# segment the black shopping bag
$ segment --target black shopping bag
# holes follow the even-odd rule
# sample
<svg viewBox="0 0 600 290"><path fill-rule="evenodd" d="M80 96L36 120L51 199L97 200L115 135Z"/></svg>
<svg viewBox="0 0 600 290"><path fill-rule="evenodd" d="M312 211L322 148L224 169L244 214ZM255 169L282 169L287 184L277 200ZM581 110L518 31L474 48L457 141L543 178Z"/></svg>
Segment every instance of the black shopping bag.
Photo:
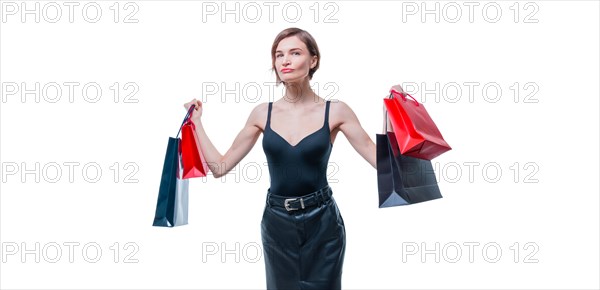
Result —
<svg viewBox="0 0 600 290"><path fill-rule="evenodd" d="M400 150L397 144L396 137L394 132L387 132L387 134L376 134L377 176L379 196L379 208L407 205L442 198L437 182L431 161L407 156L400 154Z"/></svg>
<svg viewBox="0 0 600 290"><path fill-rule="evenodd" d="M181 126L175 138L169 137L162 174L159 190L154 221L153 226L170 227L186 225L188 222L189 186L189 179L182 179L183 168L181 154L181 140L179 137L181 130ZM191 106L182 124L182 126L190 115L195 106Z"/></svg>

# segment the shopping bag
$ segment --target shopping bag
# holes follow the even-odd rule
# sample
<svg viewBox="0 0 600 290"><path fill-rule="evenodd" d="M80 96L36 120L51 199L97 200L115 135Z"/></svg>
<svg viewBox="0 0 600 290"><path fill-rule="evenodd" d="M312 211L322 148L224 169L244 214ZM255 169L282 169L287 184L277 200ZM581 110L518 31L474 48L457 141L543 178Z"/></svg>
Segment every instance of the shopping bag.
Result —
<svg viewBox="0 0 600 290"><path fill-rule="evenodd" d="M398 206L413 204L432 200L442 198L437 182L431 161L413 157L402 155L397 144L396 136L394 132L388 132L385 134L376 134L377 177L379 197L379 208Z"/></svg>
<svg viewBox="0 0 600 290"><path fill-rule="evenodd" d="M181 178L183 170L181 154L181 140L179 136L182 127L193 110L194 106L191 106L175 138L169 137L163 168L159 190L157 201L154 221L152 226L171 227L188 224L189 185L189 180Z"/></svg>
<svg viewBox="0 0 600 290"><path fill-rule="evenodd" d="M183 170L183 174L182 178L185 179L196 177L205 177L209 171L208 166L200 149L200 144L195 125L191 120L191 113L189 117L184 123L183 127L181 128L182 132L181 144L182 150Z"/></svg>
<svg viewBox="0 0 600 290"><path fill-rule="evenodd" d="M447 151L451 150L451 148L444 139L439 130L422 104L418 102L409 94L399 91L395 85L390 91L390 97L383 100L389 115L392 126L398 137L398 145L402 154L408 156L427 160L431 160ZM411 99L407 99L407 94Z"/></svg>
<svg viewBox="0 0 600 290"><path fill-rule="evenodd" d="M400 195L404 194L400 175L399 168L396 164L392 154L387 135L385 134L376 134L376 147L377 177L379 197L379 208L386 207L404 205L408 204L407 200Z"/></svg>

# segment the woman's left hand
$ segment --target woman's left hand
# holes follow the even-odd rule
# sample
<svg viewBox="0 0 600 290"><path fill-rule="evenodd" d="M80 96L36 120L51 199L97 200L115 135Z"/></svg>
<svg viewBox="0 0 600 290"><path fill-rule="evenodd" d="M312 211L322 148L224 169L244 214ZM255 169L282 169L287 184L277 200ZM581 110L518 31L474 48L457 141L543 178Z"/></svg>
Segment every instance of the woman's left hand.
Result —
<svg viewBox="0 0 600 290"><path fill-rule="evenodd" d="M394 89L396 91L402 93L400 94L405 94L405 92L401 86L399 85L395 85L391 87L393 88L391 89Z"/></svg>

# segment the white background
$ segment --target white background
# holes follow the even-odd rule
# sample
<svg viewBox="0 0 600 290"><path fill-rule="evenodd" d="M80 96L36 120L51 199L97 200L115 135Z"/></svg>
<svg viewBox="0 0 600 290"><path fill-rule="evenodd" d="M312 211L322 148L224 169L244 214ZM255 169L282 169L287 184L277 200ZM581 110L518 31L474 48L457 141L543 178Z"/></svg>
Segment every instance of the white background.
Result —
<svg viewBox="0 0 600 290"><path fill-rule="evenodd" d="M439 5L440 20L429 14L421 21L421 2L350 1L319 3L316 22L314 1L295 2L302 11L301 19L293 23L294 9L290 8L287 21L281 14L285 1L274 7L272 22L264 2L239 2L240 21L229 15L221 22L221 11L203 18L203 4L198 1L144 1L119 4L120 15L114 23L115 1L96 1L103 14L96 24L82 17L82 8L87 2L77 2L71 24L65 2L40 2L40 20L6 12L8 1L3 1L0 33L1 121L1 288L16 288L265 289L264 266L260 251L260 221L269 180L261 137L236 171L220 179L193 179L190 183L189 225L173 228L151 227L168 137L174 137L185 114L182 105L191 99L205 97L204 125L213 143L224 155L256 104L278 99L282 93L271 94L263 83L275 81L270 69L270 48L277 33L288 27L301 27L317 39L323 60L312 81L321 96L341 100L350 105L373 140L382 129L382 100L393 84L404 84L426 108L453 149L433 160L444 199L409 206L378 209L376 172L339 133L331 154L329 181L346 224L347 245L343 276L344 289L475 289L490 288L599 289L599 279L598 116L599 100L599 4L595 1L553 1L527 2L494 1L487 15L495 17L493 7L499 7L502 14L497 23L483 17L481 8L489 2L475 2L472 22L465 2L426 2L427 10ZM62 97L53 103L55 91L20 96L22 89L33 89L37 81L41 88L55 82L62 88ZM103 90L98 102L86 101L80 89L87 83L97 83ZM83 178L82 167L97 164L103 171L96 183ZM123 97L134 90L123 86L129 82L137 84L136 103L125 103ZM111 86L118 81L121 95L116 104ZM70 102L66 82L78 82ZM253 24L254 7L261 7L262 18ZM60 21L50 24L57 7L62 8ZM212 84L221 86L215 95L202 88ZM257 99L255 90L241 91L256 83L262 88ZM70 182L68 162L78 162ZM423 88L433 89L437 82L441 91L424 95ZM138 23L124 23L124 17L131 13ZM401 16L415 6L418 14ZM494 85L503 89L495 100ZM461 20L452 21L459 6ZM96 247L103 251L94 264ZM478 84L469 96L469 82ZM221 100L224 89L234 90ZM85 176L96 176L93 166ZM326 23L327 14L338 23ZM77 243L70 255L69 243Z"/></svg>

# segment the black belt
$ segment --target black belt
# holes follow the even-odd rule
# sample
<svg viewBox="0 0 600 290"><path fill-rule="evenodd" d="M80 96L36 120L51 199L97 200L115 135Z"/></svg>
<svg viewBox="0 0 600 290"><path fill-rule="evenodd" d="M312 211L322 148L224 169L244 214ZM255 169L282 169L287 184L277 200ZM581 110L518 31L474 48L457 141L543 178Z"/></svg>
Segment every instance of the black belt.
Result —
<svg viewBox="0 0 600 290"><path fill-rule="evenodd" d="M267 201L269 205L274 206L285 208L288 211L304 209L310 207L318 205L320 201L323 203L329 200L331 197L332 192L329 185L309 194L297 197L285 196L280 196L272 194L269 189L267 196Z"/></svg>

